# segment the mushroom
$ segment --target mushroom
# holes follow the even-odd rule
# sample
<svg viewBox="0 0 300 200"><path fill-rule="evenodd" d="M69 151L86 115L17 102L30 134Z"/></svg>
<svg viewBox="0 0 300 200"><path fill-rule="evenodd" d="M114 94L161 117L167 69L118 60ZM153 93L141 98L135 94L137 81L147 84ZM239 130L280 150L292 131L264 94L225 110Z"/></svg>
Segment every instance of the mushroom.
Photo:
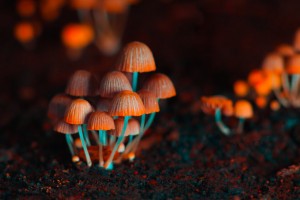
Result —
<svg viewBox="0 0 300 200"><path fill-rule="evenodd" d="M104 112L100 112L96 111L91 114L89 118L88 123L87 129L90 130L95 130L99 132L99 166L102 167L104 163L103 158L102 146L106 146L107 144L107 136L106 131L110 130L115 129L115 126L113 118L106 113Z"/></svg>
<svg viewBox="0 0 300 200"><path fill-rule="evenodd" d="M227 98L223 96L213 96L209 97L201 97L200 102L201 100L201 110L206 114L215 116L215 121L218 127L223 134L228 136L229 135L230 135L232 131L223 123L222 118L222 114L226 116L232 116L233 114L233 108L232 101Z"/></svg>
<svg viewBox="0 0 300 200"><path fill-rule="evenodd" d="M73 143L73 139L71 135L72 134L74 134L78 132L78 125L74 125L70 124L67 123L62 120L60 120L54 127L54 131L58 132L59 133L65 134L66 139L70 152L72 156L72 161L75 155ZM74 160L76 160L75 158Z"/></svg>
<svg viewBox="0 0 300 200"><path fill-rule="evenodd" d="M51 99L48 107L48 111L47 113L48 117L52 122L54 124L64 118L65 113L66 109L70 104L72 101L71 97L65 94L57 94Z"/></svg>
<svg viewBox="0 0 300 200"><path fill-rule="evenodd" d="M142 88L143 89L153 92L159 102L159 99L165 99L170 98L176 96L176 93L175 88L172 82L169 77L165 75L160 73L156 73L149 77L143 85ZM155 112L154 112L150 114L148 121L147 121L144 129L142 130L146 131L151 125L153 121L155 116Z"/></svg>
<svg viewBox="0 0 300 200"><path fill-rule="evenodd" d="M244 128L244 123L245 119L251 118L253 115L253 109L251 103L245 100L240 100L236 102L234 108L234 114L239 120L238 126L236 132L238 133L242 133Z"/></svg>
<svg viewBox="0 0 300 200"><path fill-rule="evenodd" d="M240 80L239 80L235 82L234 85L234 92L236 96L240 97L244 97L248 95L249 91L249 87L246 81Z"/></svg>
<svg viewBox="0 0 300 200"><path fill-rule="evenodd" d="M122 52L120 60L116 68L120 71L133 73L132 84L132 88L134 92L137 90L138 77L138 73L142 73L146 72L155 71L156 69L155 61L154 60L153 55L150 49L146 44L139 42L134 41L126 45Z"/></svg>
<svg viewBox="0 0 300 200"><path fill-rule="evenodd" d="M111 154L109 158L106 162L104 166L107 170L110 165L115 154L120 144L123 142L126 130L130 116L140 116L144 114L145 112L145 108L140 98L137 93L130 91L126 90L121 92L114 96L112 100L112 104L110 108L109 113L111 116L115 116L124 117L124 123L121 134L120 134Z"/></svg>
<svg viewBox="0 0 300 200"><path fill-rule="evenodd" d="M77 125L78 125L78 130L83 149L85 154L88 166L90 167L92 164L89 154L86 144L86 141L90 141L88 140L88 136L87 133L84 137L83 133L83 129L82 125L85 124L90 113L93 112L93 108L88 101L87 101L83 99L76 99L71 102L71 103L69 107L67 108L64 119L66 123Z"/></svg>

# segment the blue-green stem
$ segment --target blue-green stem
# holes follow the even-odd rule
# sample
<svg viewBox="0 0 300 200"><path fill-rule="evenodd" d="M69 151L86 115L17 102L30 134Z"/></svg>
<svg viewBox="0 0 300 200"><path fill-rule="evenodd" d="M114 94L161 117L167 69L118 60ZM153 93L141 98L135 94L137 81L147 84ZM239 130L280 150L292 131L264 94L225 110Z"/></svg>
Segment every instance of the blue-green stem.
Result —
<svg viewBox="0 0 300 200"><path fill-rule="evenodd" d="M103 141L103 134L102 130L99 130L99 166L102 167L104 162L103 161L103 154L102 149L103 151L102 147L103 143L102 139Z"/></svg>
<svg viewBox="0 0 300 200"><path fill-rule="evenodd" d="M132 88L135 93L137 91L138 77L138 72L133 72L132 81Z"/></svg>
<svg viewBox="0 0 300 200"><path fill-rule="evenodd" d="M71 134L65 134L66 139L70 152L73 157L74 155L73 143L73 139L71 135Z"/></svg>
<svg viewBox="0 0 300 200"><path fill-rule="evenodd" d="M78 126L79 135L82 145L85 155L87 161L87 165L90 167L92 164L90 156L86 145L83 133L83 132L82 128L83 129L81 125Z"/></svg>
<svg viewBox="0 0 300 200"><path fill-rule="evenodd" d="M118 139L116 144L115 144L114 148L104 166L107 170L108 168L108 167L111 163L113 160L114 156L120 145L123 142L124 138L125 132L127 128L129 117L130 116L125 116L124 118L124 122L121 134Z"/></svg>
<svg viewBox="0 0 300 200"><path fill-rule="evenodd" d="M85 124L82 125L83 129L84 137L86 141L87 146L90 146L91 145L88 134L87 125Z"/></svg>
<svg viewBox="0 0 300 200"><path fill-rule="evenodd" d="M146 123L145 127L144 128L145 131L151 126L154 120L156 113L156 112L152 113L151 113L149 117L147 122Z"/></svg>
<svg viewBox="0 0 300 200"><path fill-rule="evenodd" d="M231 130L223 123L222 118L221 109L217 108L219 109L216 109L215 114L215 121L217 125L220 130L224 135L229 136L231 134Z"/></svg>
<svg viewBox="0 0 300 200"><path fill-rule="evenodd" d="M239 134L243 133L244 128L244 124L245 120L244 118L239 118L238 126L236 132Z"/></svg>
<svg viewBox="0 0 300 200"><path fill-rule="evenodd" d="M102 130L99 130L99 142L104 146L108 145L107 144L107 136L106 131Z"/></svg>

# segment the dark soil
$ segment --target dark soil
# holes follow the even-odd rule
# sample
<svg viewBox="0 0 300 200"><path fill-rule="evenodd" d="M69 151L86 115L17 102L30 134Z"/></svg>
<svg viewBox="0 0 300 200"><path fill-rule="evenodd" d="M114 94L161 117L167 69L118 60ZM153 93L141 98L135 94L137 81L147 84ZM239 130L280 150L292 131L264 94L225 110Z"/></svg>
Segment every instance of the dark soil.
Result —
<svg viewBox="0 0 300 200"><path fill-rule="evenodd" d="M88 47L79 61L68 61L63 48L59 43L59 31L62 26L74 18L75 14L66 9L61 19L56 23L45 24L43 35L39 38L36 49L31 51L25 51L10 34L14 23L19 20L13 10L15 6L10 2L0 2L0 8L7 8L1 13L0 28L1 43L0 52L0 91L0 199L134 199L297 199L300 195L300 147L300 111L295 109L282 109L277 112L256 109L255 117L246 122L245 133L226 138L216 127L212 118L205 116L196 107L200 95L220 94L231 94L231 83L238 78L244 78L249 70L260 65L262 58L278 44L285 42L291 42L294 32L300 23L296 0L287 2L277 1L255 1L245 0L235 5L234 0L226 1L215 0L209 1L145 1L132 8L123 42L138 40L148 43L154 53L159 72L167 73L174 82L178 94L175 98L161 101L161 110L151 128L147 133L139 150L139 155L134 162L125 162L117 165L113 171L106 171L95 166L89 168L83 163L73 164L63 135L51 132L51 127L46 115L48 101L56 93L63 92L68 77L75 69L88 69L100 77L105 72L111 69L117 57L106 57L100 54L94 46ZM236 126L236 120L229 118L224 121L232 127Z"/></svg>

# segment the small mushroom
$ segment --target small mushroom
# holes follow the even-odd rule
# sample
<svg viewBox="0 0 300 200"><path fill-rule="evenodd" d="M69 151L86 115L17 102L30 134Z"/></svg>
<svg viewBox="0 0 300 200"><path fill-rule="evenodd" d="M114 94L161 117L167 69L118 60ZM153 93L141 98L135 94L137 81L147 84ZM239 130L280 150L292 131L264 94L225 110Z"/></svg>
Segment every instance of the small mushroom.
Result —
<svg viewBox="0 0 300 200"><path fill-rule="evenodd" d="M241 133L243 132L245 119L251 118L253 115L253 109L251 103L245 100L240 100L236 102L234 108L234 114L239 120L238 126L237 129L237 133Z"/></svg>

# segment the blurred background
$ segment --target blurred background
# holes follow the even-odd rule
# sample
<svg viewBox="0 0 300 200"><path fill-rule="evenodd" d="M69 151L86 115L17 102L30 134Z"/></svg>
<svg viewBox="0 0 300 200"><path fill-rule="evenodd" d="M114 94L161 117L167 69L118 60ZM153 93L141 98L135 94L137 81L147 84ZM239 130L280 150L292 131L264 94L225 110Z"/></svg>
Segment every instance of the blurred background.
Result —
<svg viewBox="0 0 300 200"><path fill-rule="evenodd" d="M179 93L189 90L195 91L197 97L202 94L215 94L231 91L232 83L239 78L245 78L251 69L260 67L264 56L280 44L293 42L294 34L300 24L300 4L299 0L284 1L280 0L152 0L141 0L131 5L126 15L127 19L121 39L121 47L131 41L140 41L145 43L152 49L157 65L157 70L170 76L178 89ZM24 16L19 6L20 1L2 0L0 4L0 64L1 68L0 79L0 86L1 126L5 125L24 110L31 111L26 113L26 117L32 112L39 112L36 107L46 108L50 98L58 92L63 92L69 76L77 69L86 69L92 71L99 77L104 73L113 69L118 57L119 50L109 54L101 52L94 43L88 44L82 51L80 56L70 59L66 48L62 43L61 35L64 28L71 23L77 23L81 20L76 9L65 2L61 4L55 16L47 17L42 8L47 0L34 1L35 7L33 14ZM21 42L16 37L16 24L26 21L35 24L38 33L29 45Z"/></svg>

